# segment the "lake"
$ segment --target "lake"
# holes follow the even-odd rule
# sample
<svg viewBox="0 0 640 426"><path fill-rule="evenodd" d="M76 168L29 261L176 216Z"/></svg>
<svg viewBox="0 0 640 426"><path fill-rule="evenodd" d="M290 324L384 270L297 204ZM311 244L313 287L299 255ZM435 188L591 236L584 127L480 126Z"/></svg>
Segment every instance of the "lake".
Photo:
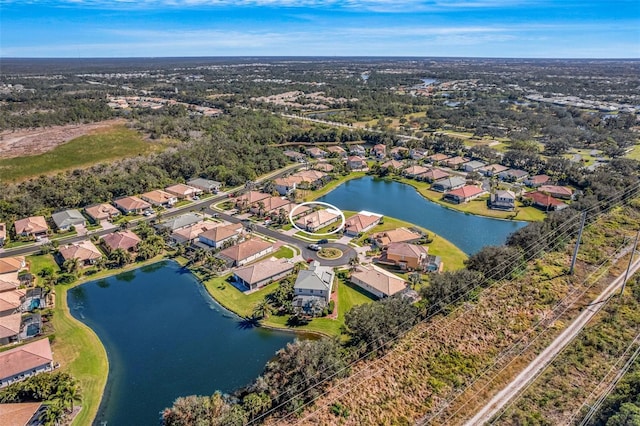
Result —
<svg viewBox="0 0 640 426"><path fill-rule="evenodd" d="M172 405L175 398L192 394L211 395L216 390L229 392L248 384L260 374L268 360L272 358L277 350L294 340L294 334L258 328L242 328L240 319L217 304L193 275L173 261L165 261L108 278L83 284L68 291L68 303L73 316L89 326L96 332L106 349L110 365L109 378L96 423L106 422L110 425L154 425L160 423L160 410Z"/></svg>
<svg viewBox="0 0 640 426"><path fill-rule="evenodd" d="M393 181L389 181L369 176L348 181L326 195L316 200L332 204L341 209L357 211L366 210L403 220L426 228L445 238L454 244L467 254L474 254L486 245L501 245L505 243L508 235L526 225L526 222L501 220L467 214L452 210L424 198L411 186Z"/></svg>

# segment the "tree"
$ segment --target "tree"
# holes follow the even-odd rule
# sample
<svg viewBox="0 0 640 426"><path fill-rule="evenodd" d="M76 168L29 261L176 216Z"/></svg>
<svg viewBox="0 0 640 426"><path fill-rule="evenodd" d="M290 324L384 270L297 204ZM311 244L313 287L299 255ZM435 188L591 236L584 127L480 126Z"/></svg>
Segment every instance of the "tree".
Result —
<svg viewBox="0 0 640 426"><path fill-rule="evenodd" d="M76 273L80 268L80 260L77 258L72 258L65 260L62 266L62 268L65 272L70 273Z"/></svg>
<svg viewBox="0 0 640 426"><path fill-rule="evenodd" d="M522 252L519 248L506 246L487 246L468 258L465 262L467 269L482 273L486 279L493 280L498 280L511 277L512 274L524 266L524 257Z"/></svg>
<svg viewBox="0 0 640 426"><path fill-rule="evenodd" d="M417 272L413 272L408 275L408 280L412 289L415 289L422 281L421 275L420 272L415 271Z"/></svg>
<svg viewBox="0 0 640 426"><path fill-rule="evenodd" d="M260 301L254 306L253 313L253 317L257 319L263 319L268 317L272 312L272 308L268 301L264 299Z"/></svg>
<svg viewBox="0 0 640 426"><path fill-rule="evenodd" d="M117 267L121 267L131 262L132 261L131 254L127 251L123 249L119 248L112 251L109 255L108 259L113 265Z"/></svg>
<svg viewBox="0 0 640 426"><path fill-rule="evenodd" d="M433 275L429 286L420 289L421 296L428 301L428 312L438 312L448 307L449 305L467 300L472 296L468 291L483 282L483 275L479 272L463 269L456 271Z"/></svg>

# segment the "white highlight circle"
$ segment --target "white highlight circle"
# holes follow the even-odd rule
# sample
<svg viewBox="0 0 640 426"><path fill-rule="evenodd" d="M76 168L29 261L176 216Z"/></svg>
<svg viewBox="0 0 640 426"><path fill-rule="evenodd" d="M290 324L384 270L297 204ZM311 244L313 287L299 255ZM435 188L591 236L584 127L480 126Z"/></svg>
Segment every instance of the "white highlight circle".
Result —
<svg viewBox="0 0 640 426"><path fill-rule="evenodd" d="M334 234L338 232L344 228L346 221L344 213L340 209L333 205L325 202L314 201L310 201L301 203L292 209L289 214L289 220L294 228L304 233L309 235L322 236L326 236ZM293 219L293 215L296 209L306 205L322 205L328 207L327 211L339 214L341 218L341 223L339 227L333 231L326 233L318 233L310 232L306 230L299 228L295 223Z"/></svg>

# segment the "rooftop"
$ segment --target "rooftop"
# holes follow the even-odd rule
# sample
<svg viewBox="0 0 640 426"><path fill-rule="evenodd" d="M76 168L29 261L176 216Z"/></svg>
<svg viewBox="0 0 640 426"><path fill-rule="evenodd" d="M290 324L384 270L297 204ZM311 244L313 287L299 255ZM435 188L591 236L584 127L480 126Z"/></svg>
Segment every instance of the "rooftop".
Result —
<svg viewBox="0 0 640 426"><path fill-rule="evenodd" d="M98 259L102 257L102 253L98 250L92 242L87 240L83 241L66 245L59 248L60 255L66 260L76 258L81 261L85 261Z"/></svg>
<svg viewBox="0 0 640 426"><path fill-rule="evenodd" d="M44 338L4 352L0 353L0 378L6 378L30 370L48 363L52 362L53 358L50 345L48 338Z"/></svg>
<svg viewBox="0 0 640 426"><path fill-rule="evenodd" d="M0 258L0 274L3 274L13 272L18 272L26 266L25 259L22 255L13 257Z"/></svg>
<svg viewBox="0 0 640 426"><path fill-rule="evenodd" d="M401 279L401 278L374 265L367 265L365 266L358 266L356 270L352 274L352 278L355 278L365 283L386 296L391 296L406 289L407 287L405 281Z"/></svg>
<svg viewBox="0 0 640 426"><path fill-rule="evenodd" d="M101 204L88 207L85 208L86 213L90 216L96 220L101 220L108 219L110 216L120 214L119 210L115 207L109 204Z"/></svg>
<svg viewBox="0 0 640 426"><path fill-rule="evenodd" d="M130 196L114 200L114 204L124 210L130 211L133 210L144 210L150 208L151 206L149 203L135 196Z"/></svg>
<svg viewBox="0 0 640 426"><path fill-rule="evenodd" d="M45 232L49 229L46 220L43 216L35 216L17 220L14 224L15 229L17 234L30 233L36 233Z"/></svg>
<svg viewBox="0 0 640 426"><path fill-rule="evenodd" d="M263 261L255 263L251 265L240 268L235 271L235 275L239 277L244 281L251 284L256 283L288 271L293 271L295 264L285 259L278 259L273 257Z"/></svg>
<svg viewBox="0 0 640 426"><path fill-rule="evenodd" d="M273 244L258 238L254 238L222 250L219 254L235 261L240 261L248 258L268 249L269 247L273 247Z"/></svg>
<svg viewBox="0 0 640 426"><path fill-rule="evenodd" d="M200 234L200 236L209 240L217 242L224 240L230 237L239 234L243 227L241 224L233 223L226 225L222 226L218 226L208 230Z"/></svg>
<svg viewBox="0 0 640 426"><path fill-rule="evenodd" d="M58 228L62 228L75 225L82 224L86 222L86 220L79 210L71 209L52 214L52 219Z"/></svg>
<svg viewBox="0 0 640 426"><path fill-rule="evenodd" d="M141 240L136 234L129 230L125 230L106 235L102 238L105 245L106 245L112 250L120 249L127 250L133 249Z"/></svg>

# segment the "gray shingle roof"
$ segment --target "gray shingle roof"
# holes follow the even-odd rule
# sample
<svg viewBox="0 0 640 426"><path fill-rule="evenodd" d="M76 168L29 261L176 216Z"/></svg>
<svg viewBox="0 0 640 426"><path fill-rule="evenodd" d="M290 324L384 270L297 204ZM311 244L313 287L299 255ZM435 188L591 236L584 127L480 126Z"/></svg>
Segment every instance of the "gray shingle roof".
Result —
<svg viewBox="0 0 640 426"><path fill-rule="evenodd" d="M58 228L64 228L69 226L82 225L86 223L85 217L77 210L73 209L74 210L67 210L51 214L54 222Z"/></svg>

